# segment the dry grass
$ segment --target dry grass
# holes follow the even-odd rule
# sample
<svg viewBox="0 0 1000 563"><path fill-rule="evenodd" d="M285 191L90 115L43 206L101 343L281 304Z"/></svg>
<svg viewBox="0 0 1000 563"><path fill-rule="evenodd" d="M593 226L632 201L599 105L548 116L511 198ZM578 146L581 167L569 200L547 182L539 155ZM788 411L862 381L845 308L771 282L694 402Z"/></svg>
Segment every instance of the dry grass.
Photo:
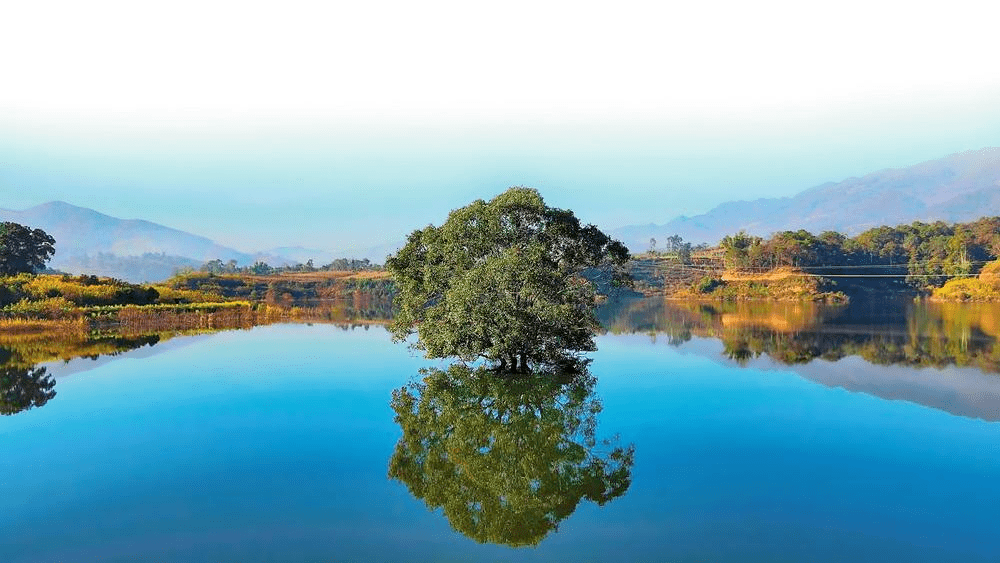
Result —
<svg viewBox="0 0 1000 563"><path fill-rule="evenodd" d="M762 273L743 273L736 271L728 271L723 274L721 278L724 281L762 281L769 282L785 280L789 278L802 277L807 277L799 270L788 267L780 267L773 270Z"/></svg>

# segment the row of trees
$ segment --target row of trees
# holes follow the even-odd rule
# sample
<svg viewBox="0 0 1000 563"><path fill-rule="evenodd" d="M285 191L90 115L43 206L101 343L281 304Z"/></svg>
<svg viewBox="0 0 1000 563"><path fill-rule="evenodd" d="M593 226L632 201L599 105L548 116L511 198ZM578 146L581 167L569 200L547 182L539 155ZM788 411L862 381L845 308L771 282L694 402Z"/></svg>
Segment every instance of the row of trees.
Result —
<svg viewBox="0 0 1000 563"><path fill-rule="evenodd" d="M685 241L681 236L675 234L666 238L661 247L658 247L658 242L656 238L650 238L649 245L649 254L668 257L673 257L686 264L690 263L692 252L707 249L708 245L703 243L695 245Z"/></svg>
<svg viewBox="0 0 1000 563"><path fill-rule="evenodd" d="M985 263L1000 257L1000 217L988 217L974 222L950 225L942 222L928 223L917 222L893 227L883 226L871 229L852 238L830 230L817 235L804 230L779 232L767 240L741 232L724 238L719 245L725 250L726 267L745 270L765 270L783 266L815 269L821 273L842 273L845 268L871 267L868 273L885 273L906 274L908 283L918 286L940 285L952 277L973 274Z"/></svg>
<svg viewBox="0 0 1000 563"><path fill-rule="evenodd" d="M354 259L340 258L322 266L315 266L312 258L304 264L299 264L273 267L262 261L257 261L249 266L239 266L236 260L231 260L224 262L220 259L211 260L200 266L199 271L218 275L225 274L239 274L268 275L284 273L305 273L323 271L359 271L382 270L382 265L373 263L368 259Z"/></svg>

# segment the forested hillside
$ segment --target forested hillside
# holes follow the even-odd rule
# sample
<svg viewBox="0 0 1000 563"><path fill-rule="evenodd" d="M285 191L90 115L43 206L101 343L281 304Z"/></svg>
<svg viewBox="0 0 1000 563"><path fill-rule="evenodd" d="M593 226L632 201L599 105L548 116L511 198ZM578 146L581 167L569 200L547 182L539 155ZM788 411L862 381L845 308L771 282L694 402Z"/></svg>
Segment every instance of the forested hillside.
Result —
<svg viewBox="0 0 1000 563"><path fill-rule="evenodd" d="M826 276L898 276L899 280L915 287L940 286L951 278L976 275L985 264L1000 256L1000 217L987 217L970 223L948 224L943 222L927 223L918 222L893 227L882 226L867 230L854 237L831 231L815 235L805 230L779 232L766 240L743 232L724 237L720 245L724 252L726 267L738 270L766 270L787 266Z"/></svg>

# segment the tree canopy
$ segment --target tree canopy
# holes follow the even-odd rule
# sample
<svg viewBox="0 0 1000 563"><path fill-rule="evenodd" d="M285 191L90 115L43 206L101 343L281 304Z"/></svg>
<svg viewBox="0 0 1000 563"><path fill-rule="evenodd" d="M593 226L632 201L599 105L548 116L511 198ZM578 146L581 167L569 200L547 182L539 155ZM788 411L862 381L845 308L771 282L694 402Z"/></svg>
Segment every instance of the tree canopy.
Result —
<svg viewBox="0 0 1000 563"><path fill-rule="evenodd" d="M398 287L398 312L392 328L395 338L404 339L415 331L419 340L415 345L431 357L453 356L469 361L481 358L498 362L498 369L525 372L532 366L552 366L571 359L578 352L594 350L593 334L598 325L594 316L595 293L592 284L581 275L588 267L610 270L616 282L628 280L624 267L629 255L625 246L591 225L583 226L571 211L548 207L535 189L513 187L488 202L479 200L451 212L442 227L432 226L412 232L405 246L385 263Z"/></svg>
<svg viewBox="0 0 1000 563"><path fill-rule="evenodd" d="M55 239L40 229L34 229L12 222L2 222L0 226L0 275L8 276L23 273L32 273L41 270L54 253Z"/></svg>

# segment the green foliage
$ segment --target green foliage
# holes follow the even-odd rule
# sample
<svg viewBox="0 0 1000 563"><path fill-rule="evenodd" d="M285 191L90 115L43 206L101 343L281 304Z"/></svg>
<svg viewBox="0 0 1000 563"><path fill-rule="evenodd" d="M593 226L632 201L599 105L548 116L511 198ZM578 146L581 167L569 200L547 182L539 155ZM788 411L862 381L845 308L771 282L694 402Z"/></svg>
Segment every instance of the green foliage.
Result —
<svg viewBox="0 0 1000 563"><path fill-rule="evenodd" d="M33 300L56 297L62 297L77 306L83 307L100 305L129 304L141 305L155 303L160 294L153 288L132 284L111 278L100 279L94 276L86 276L82 275L78 277L45 275L47 276L36 276L23 286L28 298Z"/></svg>
<svg viewBox="0 0 1000 563"><path fill-rule="evenodd" d="M528 370L528 365L555 365L581 351L594 350L592 334L598 328L593 313L595 295L592 286L579 275L586 268L610 268L619 284L628 280L623 268L629 256L626 248L591 225L582 226L572 212L546 206L536 190L525 188L512 188L488 202L478 200L465 207L452 211L444 225L412 232L406 245L385 264L396 282L398 313L391 330L397 339L403 339L415 331L420 339L416 345L430 357L458 357L464 360L483 358L498 362L500 369Z"/></svg>
<svg viewBox="0 0 1000 563"><path fill-rule="evenodd" d="M6 317L33 319L58 319L73 316L77 308L75 304L60 296L34 300L24 299L3 307L0 311Z"/></svg>
<svg viewBox="0 0 1000 563"><path fill-rule="evenodd" d="M915 288L937 287L954 278L974 275L983 263L997 258L1000 253L1000 217L987 217L971 223L949 225L942 222L928 223L919 222L895 227L882 226L868 230L853 238L829 231L816 236L804 230L778 232L766 241L742 232L724 238L719 245L725 250L726 266L733 269L762 271L785 266L809 269L812 273L840 274L849 273L872 276L905 276L905 282Z"/></svg>
<svg viewBox="0 0 1000 563"><path fill-rule="evenodd" d="M725 250L725 258L726 266L730 268L744 268L751 267L755 262L761 251L762 238L749 235L743 231L740 232L733 235L729 235L723 238L719 245Z"/></svg>
<svg viewBox="0 0 1000 563"><path fill-rule="evenodd" d="M721 280L707 276L703 276L696 284L695 290L700 293L709 293L722 284Z"/></svg>
<svg viewBox="0 0 1000 563"><path fill-rule="evenodd" d="M474 369L456 363L446 370L426 370L422 381L394 391L391 404L403 433L389 463L389 476L402 482L433 511L440 508L454 529L477 541L517 546L537 544L586 499L601 505L624 494L630 486L634 446L622 447L596 440L596 417L602 407L593 392L595 379L580 365L559 371L524 374L499 374L481 367Z"/></svg>
<svg viewBox="0 0 1000 563"><path fill-rule="evenodd" d="M55 239L40 229L34 229L12 222L2 222L0 226L0 276L10 276L22 273L31 273L41 270L54 253Z"/></svg>

